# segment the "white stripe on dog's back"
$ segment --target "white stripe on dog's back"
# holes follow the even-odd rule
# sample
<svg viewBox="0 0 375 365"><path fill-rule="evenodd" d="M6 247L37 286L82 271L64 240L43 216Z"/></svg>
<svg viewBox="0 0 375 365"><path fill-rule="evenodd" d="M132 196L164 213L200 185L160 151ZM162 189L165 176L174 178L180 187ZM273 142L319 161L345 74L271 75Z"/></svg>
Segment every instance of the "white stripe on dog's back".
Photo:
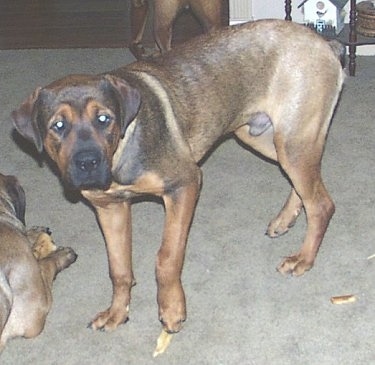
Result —
<svg viewBox="0 0 375 365"><path fill-rule="evenodd" d="M171 104L170 99L165 89L162 85L157 78L145 72L137 71L130 71L135 75L148 86L150 91L153 92L159 101L160 105L162 108L162 113L165 117L166 127L173 137L173 140L176 144L177 150L187 151L185 152L192 153L188 145L184 139L173 109Z"/></svg>

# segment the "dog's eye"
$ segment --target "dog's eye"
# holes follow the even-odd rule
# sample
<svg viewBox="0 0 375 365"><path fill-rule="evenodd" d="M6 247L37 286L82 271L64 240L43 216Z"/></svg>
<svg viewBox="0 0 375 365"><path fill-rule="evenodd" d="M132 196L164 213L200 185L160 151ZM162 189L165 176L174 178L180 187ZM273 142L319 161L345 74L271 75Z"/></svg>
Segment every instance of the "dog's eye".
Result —
<svg viewBox="0 0 375 365"><path fill-rule="evenodd" d="M57 121L52 125L52 129L55 131L59 133L63 132L66 128L66 121L62 119Z"/></svg>
<svg viewBox="0 0 375 365"><path fill-rule="evenodd" d="M107 115L103 114L97 116L97 121L99 124L104 126L105 125L109 124L111 121L111 117Z"/></svg>

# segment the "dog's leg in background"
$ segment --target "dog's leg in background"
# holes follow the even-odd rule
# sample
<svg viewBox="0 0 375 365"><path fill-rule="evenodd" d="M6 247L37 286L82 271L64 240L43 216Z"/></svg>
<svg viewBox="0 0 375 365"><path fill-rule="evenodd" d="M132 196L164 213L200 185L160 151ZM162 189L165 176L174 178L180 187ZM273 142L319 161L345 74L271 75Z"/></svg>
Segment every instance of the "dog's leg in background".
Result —
<svg viewBox="0 0 375 365"><path fill-rule="evenodd" d="M148 0L131 0L130 9L131 36L131 41L129 46L132 52L137 59L141 58L145 54L145 50L142 45L142 41L146 24L149 7Z"/></svg>
<svg viewBox="0 0 375 365"><path fill-rule="evenodd" d="M222 0L212 0L208 1L196 0L191 0L186 2L179 0L169 0L168 2L164 0L154 0L154 7L155 11L154 16L154 32L156 42L162 54L163 53L171 49L172 33L173 24L178 14L183 7L188 4L200 22L205 32L208 32L220 28L222 24Z"/></svg>
<svg viewBox="0 0 375 365"><path fill-rule="evenodd" d="M209 32L218 29L222 26L222 21L221 17L222 13L222 7L223 1L221 0L201 1L203 0L191 0L190 3L191 8L197 17L204 28L205 32Z"/></svg>
<svg viewBox="0 0 375 365"><path fill-rule="evenodd" d="M178 13L182 6L180 0L170 0L167 2L164 0L154 0L154 34L156 42L161 52L163 53L171 49L172 33L172 29L174 21Z"/></svg>
<svg viewBox="0 0 375 365"><path fill-rule="evenodd" d="M185 250L189 231L200 189L200 181L197 181L181 188L171 194L163 197L165 208L165 223L162 244L157 256L156 270L156 274L158 289L157 297L159 308L159 318L163 325L164 330L170 333L178 332L181 329L182 323L186 318L186 312L185 297L181 281L181 276L185 254Z"/></svg>
<svg viewBox="0 0 375 365"><path fill-rule="evenodd" d="M92 203L96 210L98 219L105 239L109 265L109 272L113 287L112 302L110 307L105 311L97 314L90 326L94 329L104 329L107 331L111 331L117 328L121 324L126 322L128 318L130 301L130 294L131 288L135 283L132 268L132 240L131 217L131 207L129 202L99 204Z"/></svg>
<svg viewBox="0 0 375 365"><path fill-rule="evenodd" d="M133 43L140 43L142 40L145 28L149 5L147 0L132 0L131 3L131 35Z"/></svg>

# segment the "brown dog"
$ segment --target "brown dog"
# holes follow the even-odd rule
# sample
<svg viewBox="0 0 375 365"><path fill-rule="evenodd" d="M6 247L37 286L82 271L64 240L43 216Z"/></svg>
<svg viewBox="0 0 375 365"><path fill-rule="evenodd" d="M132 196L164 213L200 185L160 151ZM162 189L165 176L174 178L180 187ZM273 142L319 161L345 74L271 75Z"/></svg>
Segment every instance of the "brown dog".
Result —
<svg viewBox="0 0 375 365"><path fill-rule="evenodd" d="M76 260L76 255L71 248L56 248L47 229L39 227L27 231L24 224L25 206L25 193L15 177L0 174L0 351L3 349L8 339L20 336L27 338L35 337L43 330L46 318L52 303L52 283L58 273L67 267Z"/></svg>
<svg viewBox="0 0 375 365"><path fill-rule="evenodd" d="M300 25L279 20L265 20L234 27L198 37L156 59L151 63L137 62L102 75L71 75L36 90L12 115L17 130L36 145L40 152L44 148L56 163L64 181L82 192L85 198L94 206L106 241L113 292L112 304L106 311L99 313L92 322L92 328L112 330L128 319L131 287L134 283L131 253L131 198L143 194L152 194L162 197L165 205L165 227L156 265L157 293L160 320L168 333L179 331L186 317L185 298L181 282L181 276L188 233L201 187L201 171L198 164L221 137L233 133L243 142L270 159L277 161L292 183L292 190L282 210L268 226L268 235L274 237L284 234L294 223L303 207L307 217L307 233L300 251L284 260L279 267L279 272L300 275L311 268L334 210L334 205L324 186L321 176L321 159L330 122L344 79L344 74L336 52L340 47L332 47L315 33Z"/></svg>
<svg viewBox="0 0 375 365"><path fill-rule="evenodd" d="M205 32L210 32L222 26L222 16L223 0L171 0L167 1L163 0L154 0L154 34L156 43L161 53L163 53L171 49L172 33L173 25L176 18L183 8L188 6L197 17L202 25ZM130 14L131 26L131 35L132 39L129 47L134 56L139 60L147 55L142 43L148 12L149 4L148 0L131 0L131 10Z"/></svg>

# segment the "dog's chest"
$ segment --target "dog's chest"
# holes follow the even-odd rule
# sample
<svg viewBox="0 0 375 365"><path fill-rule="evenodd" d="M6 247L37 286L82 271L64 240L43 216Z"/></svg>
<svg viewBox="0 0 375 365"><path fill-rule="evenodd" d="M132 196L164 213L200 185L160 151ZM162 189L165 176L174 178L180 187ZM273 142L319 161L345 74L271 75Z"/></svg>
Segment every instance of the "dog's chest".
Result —
<svg viewBox="0 0 375 365"><path fill-rule="evenodd" d="M112 174L115 180L122 184L127 185L133 184L138 175L141 174L142 167L139 161L139 145L135 136L135 129L137 122L136 118L128 127L124 136L119 142L118 146L112 160Z"/></svg>

